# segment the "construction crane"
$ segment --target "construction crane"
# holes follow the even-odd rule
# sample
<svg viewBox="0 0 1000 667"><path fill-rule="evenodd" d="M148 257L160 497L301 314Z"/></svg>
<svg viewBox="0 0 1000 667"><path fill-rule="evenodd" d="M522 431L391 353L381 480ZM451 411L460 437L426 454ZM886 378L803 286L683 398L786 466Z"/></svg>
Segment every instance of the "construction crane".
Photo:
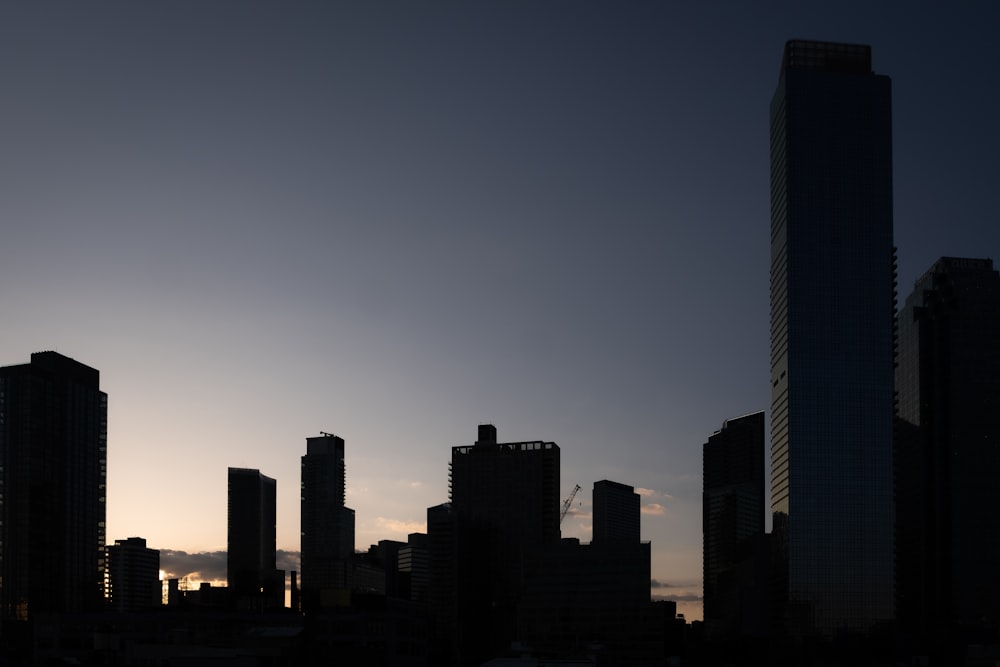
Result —
<svg viewBox="0 0 1000 667"><path fill-rule="evenodd" d="M578 484L574 486L572 491L566 499L563 504L562 509L559 520L560 526L568 511L576 494L581 488Z"/></svg>

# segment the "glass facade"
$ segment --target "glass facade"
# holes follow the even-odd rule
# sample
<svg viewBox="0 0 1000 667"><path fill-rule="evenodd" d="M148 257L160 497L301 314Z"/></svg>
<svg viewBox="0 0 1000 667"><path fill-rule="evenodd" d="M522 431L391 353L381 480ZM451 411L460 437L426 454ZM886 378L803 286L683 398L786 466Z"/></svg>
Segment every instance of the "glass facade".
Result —
<svg viewBox="0 0 1000 667"><path fill-rule="evenodd" d="M739 588L735 574L747 551L746 542L764 535L765 521L765 421L763 411L724 421L723 427L711 436L703 446L703 561L704 619L707 627L714 632L723 618L734 613L732 589Z"/></svg>
<svg viewBox="0 0 1000 667"><path fill-rule="evenodd" d="M283 572L276 569L276 481L255 469L233 468L228 469L228 528L227 571L228 593L238 608L281 607L284 602Z"/></svg>
<svg viewBox="0 0 1000 667"><path fill-rule="evenodd" d="M772 508L780 562L787 567L785 616L792 632L863 630L894 616L893 567L893 367L895 276L892 219L891 80L871 73L870 47L795 41L787 43L780 80L771 104L771 261Z"/></svg>
<svg viewBox="0 0 1000 667"><path fill-rule="evenodd" d="M634 487L608 480L602 480L594 483L592 495L593 521L592 542L599 542L613 540L621 540L633 542L640 542L640 495L634 491Z"/></svg>
<svg viewBox="0 0 1000 667"><path fill-rule="evenodd" d="M1000 620L1000 518L988 509L1000 502L995 472L1000 468L1000 337L1000 276L989 259L941 257L916 283L899 314L896 379L897 397L897 569L899 621L908 631L925 639L951 626L996 627Z"/></svg>

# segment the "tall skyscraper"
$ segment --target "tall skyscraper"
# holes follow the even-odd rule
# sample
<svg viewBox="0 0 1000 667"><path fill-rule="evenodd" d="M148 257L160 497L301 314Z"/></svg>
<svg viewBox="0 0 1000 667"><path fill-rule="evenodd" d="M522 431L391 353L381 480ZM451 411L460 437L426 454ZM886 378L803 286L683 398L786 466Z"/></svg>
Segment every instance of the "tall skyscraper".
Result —
<svg viewBox="0 0 1000 667"><path fill-rule="evenodd" d="M270 608L284 606L284 575L276 567L276 480L260 474L259 470L229 467L228 472L228 533L227 574L229 595L238 608Z"/></svg>
<svg viewBox="0 0 1000 667"><path fill-rule="evenodd" d="M125 540L116 540L114 544L107 547L107 565L108 573L106 595L109 604L116 612L129 613L152 609L162 604L162 584L159 578L159 550L147 548L145 538L131 537Z"/></svg>
<svg viewBox="0 0 1000 667"><path fill-rule="evenodd" d="M344 439L331 434L323 433L318 437L307 438L307 453L301 457L301 589L303 608L308 609L319 604L324 591L349 590L351 586L349 561L355 549L355 510L345 507L345 490L346 472Z"/></svg>
<svg viewBox="0 0 1000 667"><path fill-rule="evenodd" d="M607 480L602 480L594 483L592 495L593 515L593 526L592 541L597 542L616 540L640 542L640 498L632 486Z"/></svg>
<svg viewBox="0 0 1000 667"><path fill-rule="evenodd" d="M464 519L487 526L493 537L490 556L496 566L498 588L494 592L497 600L508 598L523 579L524 569L543 545L560 539L559 517L560 509L559 479L560 475L560 449L555 443L536 441L498 444L496 427L490 424L479 425L477 442L473 445L453 447L450 473L452 506Z"/></svg>
<svg viewBox="0 0 1000 667"><path fill-rule="evenodd" d="M480 425L475 445L453 447L450 469L450 503L428 510L428 532L431 552L432 586L440 588L432 593L432 607L438 610L438 625L447 633L454 644L449 653L461 664L474 664L496 654L496 648L508 648L516 630L516 609L526 580L538 567L544 549L560 541L559 447L553 442L538 441L498 443L495 425Z"/></svg>
<svg viewBox="0 0 1000 667"><path fill-rule="evenodd" d="M873 74L869 46L792 40L786 44L779 81L771 103L771 279L772 505L775 537L787 569L787 610L792 632L863 630L894 615L893 566L893 468L892 455L895 265L893 241L891 87L889 77Z"/></svg>
<svg viewBox="0 0 1000 667"><path fill-rule="evenodd" d="M759 614L748 613L748 608L759 604L763 596L748 587L748 582L756 582L760 577L741 576L740 569L753 571L757 554L753 541L762 539L765 529L765 421L763 411L724 421L721 429L709 437L703 448L703 551L704 619L707 628L714 634L737 635L746 624L745 619Z"/></svg>
<svg viewBox="0 0 1000 667"><path fill-rule="evenodd" d="M32 353L30 363L0 368L0 562L0 611L3 619L28 619L38 612L72 612L92 608L104 602L107 441L107 395L99 389L99 371L55 352Z"/></svg>
<svg viewBox="0 0 1000 667"><path fill-rule="evenodd" d="M1000 488L995 481L1000 462L1000 277L991 260L943 257L918 280L898 315L897 380L897 573L900 622L917 636L925 637L962 627L997 627L1000 622L1000 522L995 509L1000 503Z"/></svg>
<svg viewBox="0 0 1000 667"><path fill-rule="evenodd" d="M472 565L476 554L461 553L463 531L457 515L450 502L427 508L427 541L429 572L428 608L433 619L432 664L449 665L461 665L460 652L462 640L469 640L459 635L460 614L459 603L459 591L465 591L461 603L468 604L468 596L482 589L475 585L477 570Z"/></svg>

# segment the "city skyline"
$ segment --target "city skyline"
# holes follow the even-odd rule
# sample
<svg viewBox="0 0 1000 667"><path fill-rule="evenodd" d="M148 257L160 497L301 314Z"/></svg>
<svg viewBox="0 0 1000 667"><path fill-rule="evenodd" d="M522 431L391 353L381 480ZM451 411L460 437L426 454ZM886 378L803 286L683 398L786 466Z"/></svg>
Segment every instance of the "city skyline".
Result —
<svg viewBox="0 0 1000 667"><path fill-rule="evenodd" d="M727 2L699 8L583 3L441 5L423 9L397 3L360 8L177 3L103 8L56 4L1 9L0 76L8 88L0 130L4 143L0 276L8 288L0 365L22 364L32 353L51 349L98 369L109 400L107 542L140 535L170 563L170 552L183 551L207 561L226 546L226 468L258 468L278 481L278 551L298 551L301 440L328 430L347 440L346 504L356 510L356 549L424 529L426 508L445 502L450 448L468 444L476 423L495 423L508 441L547 439L562 449L561 497L606 478L630 485L642 494L641 538L652 542L653 594L685 602L701 596L701 445L723 419L768 408L768 107L784 42L796 38L870 44L877 71L892 76L895 228L900 295L940 256L991 257L1000 243L991 189L998 175L997 98L990 30L1000 10L992 5L910 8L903 22L895 8L855 4L752 7ZM582 492L563 524L563 534L590 540L590 499ZM697 619L697 605L678 609Z"/></svg>

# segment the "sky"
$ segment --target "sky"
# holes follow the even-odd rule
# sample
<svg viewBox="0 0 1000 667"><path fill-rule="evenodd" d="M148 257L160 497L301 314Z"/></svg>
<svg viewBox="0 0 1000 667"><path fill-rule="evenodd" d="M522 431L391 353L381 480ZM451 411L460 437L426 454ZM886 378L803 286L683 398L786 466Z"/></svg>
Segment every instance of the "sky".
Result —
<svg viewBox="0 0 1000 667"><path fill-rule="evenodd" d="M999 181L997 2L905 2L301 2L140 2L11 2L0 5L0 365L27 363L31 353L51 349L98 369L109 400L108 540L144 537L172 575L209 580L224 577L227 466L254 468L277 480L279 556L293 570L299 545L299 466L307 438L329 431L346 439L347 504L356 510L356 548L425 530L426 508L446 501L450 447L473 444L479 423L495 423L501 441L546 440L560 445L562 496L580 486L562 533L589 542L592 484L605 478L635 486L642 496L641 536L652 543L652 595L675 600L689 619L701 618L701 459L703 442L728 419L768 408L769 109L785 40L796 38L871 44L875 71L893 80L895 231L900 303L938 256L997 257L1000 237L994 188Z"/></svg>

